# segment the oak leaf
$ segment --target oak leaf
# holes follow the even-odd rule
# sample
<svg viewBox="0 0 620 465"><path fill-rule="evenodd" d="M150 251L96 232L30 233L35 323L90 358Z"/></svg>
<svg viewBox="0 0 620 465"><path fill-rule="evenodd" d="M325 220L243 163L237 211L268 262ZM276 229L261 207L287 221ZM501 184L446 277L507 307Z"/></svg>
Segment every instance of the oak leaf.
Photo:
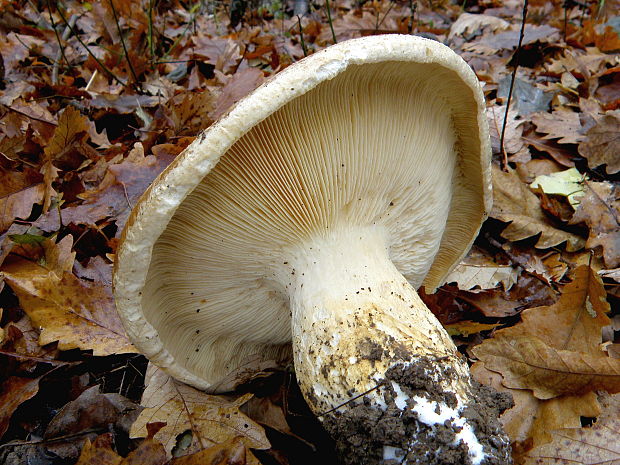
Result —
<svg viewBox="0 0 620 465"><path fill-rule="evenodd" d="M502 378L500 374L489 370L480 362L476 362L471 368L472 376L480 383L491 386L501 392L511 393L515 405L510 409L502 413L500 420L505 431L509 435L515 455L519 455L536 446L551 441L549 430L564 428L576 428L581 426L581 417L597 417L601 412L601 407L595 393L591 392L581 395L568 395L546 400L542 400L533 396L530 390L521 390L509 389L501 383Z"/></svg>
<svg viewBox="0 0 620 465"><path fill-rule="evenodd" d="M577 144L585 139L585 135L582 134L582 127L579 117L579 113L564 109L558 109L551 113L545 112L540 112L534 113L531 117L532 121L536 126L538 132L545 134L544 139L558 139L558 143L565 144Z"/></svg>
<svg viewBox="0 0 620 465"><path fill-rule="evenodd" d="M587 132L585 140L579 144L578 150L580 154L588 160L588 165L593 168L606 164L607 173L614 174L620 171L620 136L620 112L610 112L602 117L598 123Z"/></svg>
<svg viewBox="0 0 620 465"><path fill-rule="evenodd" d="M543 465L558 465L570 463L580 465L620 465L620 459L620 415L620 396L615 395L604 405L605 412L592 427L576 428L567 428L551 430L552 441L536 448L526 454L523 464L528 465L538 464Z"/></svg>
<svg viewBox="0 0 620 465"><path fill-rule="evenodd" d="M540 238L536 244L535 248L549 248L565 242L567 250L574 251L581 249L584 245L585 241L577 235L556 228L547 217L541 207L538 197L522 182L514 171L504 172L493 166L493 182L494 202L491 216L505 222L510 223L508 227L502 231L501 235L512 242L528 238L535 235L540 234Z"/></svg>
<svg viewBox="0 0 620 465"><path fill-rule="evenodd" d="M237 436L241 436L245 445L257 449L268 449L270 445L263 428L238 410L252 395L245 395L233 400L220 396L209 395L173 379L161 370L150 364L147 374L146 385L141 404L145 408L131 428L130 437L144 437L148 435L147 427L149 423L162 422L167 424L154 435L154 439L161 441L169 455L175 446L177 436L188 430L192 432L192 443L189 449L190 453L218 444Z"/></svg>
<svg viewBox="0 0 620 465"><path fill-rule="evenodd" d="M607 182L586 182L584 195L576 200L580 202L570 222L574 224L585 222L589 228L589 236L586 242L588 248L602 247L605 265L610 268L620 267L620 189L617 185Z"/></svg>
<svg viewBox="0 0 620 465"><path fill-rule="evenodd" d="M610 310L601 278L587 266L583 265L574 270L574 280L565 286L558 301L554 305L525 309L521 315L522 321L516 325L500 331L496 334L508 337L529 336L534 336L552 348L592 354L596 356L604 356L599 346L602 342L602 329L611 322L607 314Z"/></svg>
<svg viewBox="0 0 620 465"><path fill-rule="evenodd" d="M502 373L504 386L516 389L531 389L538 399L549 399L557 396L579 394L595 390L605 390L611 393L620 392L620 360L598 355L567 350L559 350L549 346L535 336L521 336L511 337L498 331L493 338L474 348L473 353L491 370Z"/></svg>
<svg viewBox="0 0 620 465"><path fill-rule="evenodd" d="M135 351L126 336L116 312L110 289L96 284L84 282L69 272L72 260L56 248L48 246L45 266L19 257L9 257L5 263L2 275L17 296L23 309L35 325L42 329L39 338L39 344L44 345L58 340L58 347L62 350L77 348L84 350L93 350L94 355L108 355ZM62 242L65 247L69 241Z"/></svg>

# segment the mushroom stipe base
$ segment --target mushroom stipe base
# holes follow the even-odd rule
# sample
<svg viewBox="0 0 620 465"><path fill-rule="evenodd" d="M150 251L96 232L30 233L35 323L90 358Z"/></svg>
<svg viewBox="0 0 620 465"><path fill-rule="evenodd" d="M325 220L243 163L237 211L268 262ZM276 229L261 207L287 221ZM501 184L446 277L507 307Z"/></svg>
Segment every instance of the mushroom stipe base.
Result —
<svg viewBox="0 0 620 465"><path fill-rule="evenodd" d="M503 465L512 463L509 443L505 441L498 419L499 414L512 406L512 399L507 395L472 381L473 401L461 411L461 416L472 429L483 450L483 458L475 460L469 447L457 436L464 428L449 420L436 424L427 424L423 415L416 411L416 399L424 398L431 404L455 406L456 400L452 392L442 392L433 380L436 375L449 376L449 372L437 373L437 362L429 357L420 357L408 366L398 365L387 371L385 381L374 391L338 409L323 416L323 425L335 440L340 462L346 465L395 465L399 464L462 465L477 463L485 465ZM382 407L378 409L377 396L383 400Z"/></svg>

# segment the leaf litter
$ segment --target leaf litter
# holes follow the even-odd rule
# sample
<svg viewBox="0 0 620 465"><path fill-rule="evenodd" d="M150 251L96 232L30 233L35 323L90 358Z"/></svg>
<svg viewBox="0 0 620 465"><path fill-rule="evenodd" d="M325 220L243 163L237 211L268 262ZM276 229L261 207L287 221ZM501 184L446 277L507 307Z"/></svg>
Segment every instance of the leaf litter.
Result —
<svg viewBox="0 0 620 465"><path fill-rule="evenodd" d="M616 463L619 452L608 446L618 433L619 358L613 356L620 340L618 319L620 241L618 181L618 50L617 6L608 1L593 5L530 2L522 50L518 51L520 2L415 2L378 0L370 2L331 1L332 25L323 6L314 4L298 21L286 3L247 5L230 18L225 8L209 4L130 7L122 2L95 4L68 2L59 7L6 1L0 22L0 105L0 267L2 302L0 314L0 461L44 460L54 449L48 439L70 435L72 439L56 444L56 458L67 463L137 464L154 463L272 464L333 463L333 450L305 405L290 376L274 375L233 396L209 396L155 372L145 381L146 361L134 352L116 316L111 293L111 272L117 241L133 205L156 176L204 129L256 86L291 63L332 43L332 27L339 41L376 33L414 33L448 43L471 64L484 84L494 156L494 207L473 251L435 295L420 294L454 336L461 349L476 357L472 370L478 380L513 395L516 405L501 416L517 463ZM500 141L512 68L520 62L502 147ZM40 405L36 416L26 414L29 405ZM581 426L584 417L595 419L592 426Z"/></svg>

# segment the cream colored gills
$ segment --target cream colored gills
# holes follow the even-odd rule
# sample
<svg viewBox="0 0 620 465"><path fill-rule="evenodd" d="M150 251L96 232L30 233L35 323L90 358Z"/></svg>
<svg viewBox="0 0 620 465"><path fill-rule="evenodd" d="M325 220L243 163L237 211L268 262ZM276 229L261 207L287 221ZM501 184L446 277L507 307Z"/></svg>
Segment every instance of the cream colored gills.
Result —
<svg viewBox="0 0 620 465"><path fill-rule="evenodd" d="M456 158L449 107L430 80L415 86L402 70L408 66L412 73L425 69L417 64L385 63L354 68L290 103L258 125L236 143L181 205L155 247L144 294L146 315L163 340L175 342L166 346L178 362L207 380L217 380L254 353L281 358L287 351L282 345L290 340L289 300L294 313L304 317L323 305L333 313L332 301L346 309L346 300L361 288L376 287L370 299L393 280L404 281L389 259L416 285L420 285L438 250L451 202L453 175ZM372 269L383 270L385 275L362 274L356 267L364 260L372 262ZM332 255L343 265L332 270L325 260ZM305 324L293 317L294 332ZM244 312L229 312L237 304ZM397 311L403 314L413 302ZM342 317L335 313L325 321ZM301 295L310 298L303 305ZM366 250L374 255L364 257ZM320 243L324 252L317 252Z"/></svg>

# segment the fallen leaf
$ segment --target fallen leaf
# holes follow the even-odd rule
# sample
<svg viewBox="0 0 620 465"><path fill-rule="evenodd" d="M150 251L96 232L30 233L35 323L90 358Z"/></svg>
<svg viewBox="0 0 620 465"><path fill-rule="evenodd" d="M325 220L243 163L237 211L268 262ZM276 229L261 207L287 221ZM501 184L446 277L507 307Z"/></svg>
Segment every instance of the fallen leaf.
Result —
<svg viewBox="0 0 620 465"><path fill-rule="evenodd" d="M244 443L242 438L238 436L225 441L224 443L215 445L192 454L173 459L169 465L260 465L260 463L248 449Z"/></svg>
<svg viewBox="0 0 620 465"><path fill-rule="evenodd" d="M26 378L13 376L3 381L0 385L0 439L8 428L10 419L14 412L22 403L36 395L39 389L39 381L40 377L34 378Z"/></svg>
<svg viewBox="0 0 620 465"><path fill-rule="evenodd" d="M549 346L535 336L510 336L498 331L492 339L488 339L471 350L490 370L502 373L503 385L515 389L531 389L538 399L548 399L562 395L575 395L597 390L605 390L611 393L620 392L620 360L608 357L566 350L559 350Z"/></svg>
<svg viewBox="0 0 620 465"><path fill-rule="evenodd" d="M506 21L500 18L490 15L478 14L462 13L449 29L448 39L452 39L455 35L472 35L482 29L488 29L492 31L507 29L510 24Z"/></svg>
<svg viewBox="0 0 620 465"><path fill-rule="evenodd" d="M52 160L68 147L77 141L80 134L89 132L90 127L89 120L76 109L72 106L67 106L60 114L58 118L58 125L55 129L53 136L46 146L44 152L48 160Z"/></svg>
<svg viewBox="0 0 620 465"><path fill-rule="evenodd" d="M534 112L545 111L548 109L553 97L552 92L547 92L528 81L516 77L513 84L511 75L505 75L498 83L497 95L503 99L507 99L512 87L511 106L511 110L513 107L517 114L524 118Z"/></svg>
<svg viewBox="0 0 620 465"><path fill-rule="evenodd" d="M490 258L480 252L475 253L476 249L472 249L466 258L460 263L454 269L445 280L446 283L456 282L461 290L470 290L477 287L482 290L492 289L497 287L501 283L506 291L510 289L517 280L520 273L519 269L508 265L499 265Z"/></svg>
<svg viewBox="0 0 620 465"><path fill-rule="evenodd" d="M0 198L0 210L2 213L0 219L0 232L6 231L16 218L27 219L31 213L33 205L43 203L45 190L43 184L38 184Z"/></svg>
<svg viewBox="0 0 620 465"><path fill-rule="evenodd" d="M584 194L584 182L587 178L583 175L575 168L570 169L547 175L538 176L529 186L534 189L539 188L546 194L560 195L567 198L571 206L575 207L581 202L577 199Z"/></svg>
<svg viewBox="0 0 620 465"><path fill-rule="evenodd" d="M511 109L508 113L504 138L504 150L509 154L517 153L524 150L525 145L522 139L523 130L522 126L526 121L522 119L518 119L518 114L515 109ZM505 116L505 106L500 106L494 105L487 109L487 118L489 125L489 129L493 153L502 153L500 145L501 134Z"/></svg>
<svg viewBox="0 0 620 465"><path fill-rule="evenodd" d="M580 249L584 246L585 242L582 238L574 234L556 228L543 212L538 198L519 178L514 171L504 172L493 166L493 184L494 202L491 216L505 222L511 223L500 234L505 238L512 241L518 241L539 234L540 238L536 244L536 248L549 248L566 242L567 251L575 251Z"/></svg>
<svg viewBox="0 0 620 465"><path fill-rule="evenodd" d="M228 111L232 105L255 89L264 82L264 76L261 70L254 68L249 68L236 73L223 88L222 92L218 98L214 109L209 116L215 121Z"/></svg>
<svg viewBox="0 0 620 465"><path fill-rule="evenodd" d="M144 409L132 427L130 437L145 437L147 433L147 423L162 422L167 424L154 435L154 439L161 441L169 455L176 444L177 436L188 430L192 432L192 444L189 449L190 454L241 435L246 446L258 449L266 449L270 447L263 428L238 410L252 395L248 394L233 400L220 396L209 395L175 380L151 364L147 373L146 385L141 404Z"/></svg>
<svg viewBox="0 0 620 465"><path fill-rule="evenodd" d="M560 465L568 463L582 465L616 465L620 464L620 420L620 398L616 395L613 402L606 406L609 414L602 416L592 427L554 429L549 432L553 439L550 443L542 445L527 453L523 465Z"/></svg>
<svg viewBox="0 0 620 465"><path fill-rule="evenodd" d="M42 328L39 339L39 344L44 345L58 340L58 349L65 350L76 348L84 350L93 350L93 354L99 356L122 353L135 352L135 348L128 341L116 312L110 289L101 287L95 283L87 283L67 272L56 272L36 263L17 257L10 257L5 263L2 275L19 299L20 304L36 326Z"/></svg>
<svg viewBox="0 0 620 465"><path fill-rule="evenodd" d="M613 184L609 182L586 182L584 195L576 200L580 202L570 222L571 224L586 223L589 228L589 235L585 245L589 248L593 249L600 246L603 251L603 257L606 267L613 268L620 266L620 189L617 184Z"/></svg>
<svg viewBox="0 0 620 465"><path fill-rule="evenodd" d="M514 49L518 46L519 42L520 31L513 25L512 30L499 33L486 35L482 39L465 44L462 49L477 52L484 55L492 55L503 49L508 50ZM553 42L557 40L559 31L555 28L547 25L543 25L539 26L526 23L522 45L532 44L536 42Z"/></svg>
<svg viewBox="0 0 620 465"><path fill-rule="evenodd" d="M471 368L472 376L480 383L491 386L501 392L511 393L515 405L510 409L502 413L500 420L511 441L514 455L520 455L538 445L549 442L551 438L549 431L561 428L576 428L581 426L581 417L597 417L601 412L601 407L594 392L590 392L579 396L560 396L553 399L543 400L535 398L529 390L518 390L506 388L501 381L501 375L485 368L482 363L476 362Z"/></svg>
<svg viewBox="0 0 620 465"><path fill-rule="evenodd" d="M602 329L611 323L608 315L610 308L601 278L587 266L583 265L575 269L573 281L565 286L558 301L554 305L525 309L521 315L522 321L516 325L497 332L496 335L503 335L507 337L528 336L533 336L544 342L549 346L558 349L586 353L599 356L604 356L599 346L602 342Z"/></svg>
<svg viewBox="0 0 620 465"><path fill-rule="evenodd" d="M466 336L466 337L480 332L494 329L501 325L501 323L491 324L487 324L471 321L461 321L461 322L445 325L444 326L445 328L451 336L459 335Z"/></svg>
<svg viewBox="0 0 620 465"><path fill-rule="evenodd" d="M111 432L97 437L93 444L87 439L83 447L79 458L76 465L163 465L167 462L166 454L161 444L149 439L145 440L125 458L122 457L115 452L112 447L113 442Z"/></svg>
<svg viewBox="0 0 620 465"><path fill-rule="evenodd" d="M578 145L579 153L588 160L588 166L594 168L602 165L606 165L607 173L614 174L620 171L620 130L620 112L610 112L602 117L600 121L586 133L586 139Z"/></svg>
<svg viewBox="0 0 620 465"><path fill-rule="evenodd" d="M577 144L585 140L586 136L582 132L582 128L578 113L573 111L561 108L550 113L546 112L538 112L531 115L531 120L536 126L538 132L545 134L542 138L546 139L556 139L559 144Z"/></svg>

